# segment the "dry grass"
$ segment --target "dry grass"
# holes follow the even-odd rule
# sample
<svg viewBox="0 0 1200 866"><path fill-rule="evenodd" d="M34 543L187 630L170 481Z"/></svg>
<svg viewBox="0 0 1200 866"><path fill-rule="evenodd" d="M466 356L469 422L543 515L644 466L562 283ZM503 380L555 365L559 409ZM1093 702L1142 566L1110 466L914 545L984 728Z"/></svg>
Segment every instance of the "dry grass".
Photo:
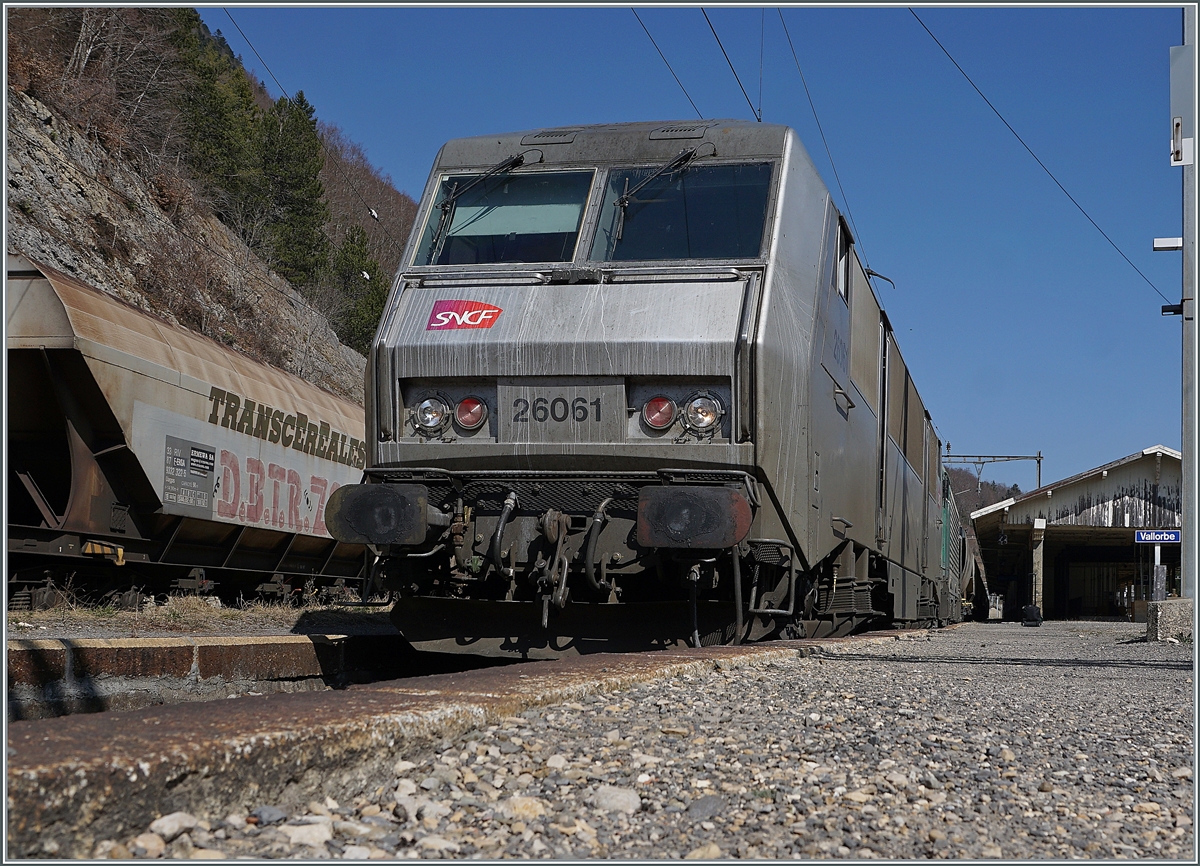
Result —
<svg viewBox="0 0 1200 866"><path fill-rule="evenodd" d="M80 636L144 636L159 634L225 635L267 633L281 634L344 631L379 630L386 622L386 608L348 608L331 605L288 606L278 602L251 601L237 607L216 607L205 598L196 596L170 596L165 604L146 607L139 611L120 610L110 606L63 605L50 610L7 612L8 637L36 638L69 632Z"/></svg>

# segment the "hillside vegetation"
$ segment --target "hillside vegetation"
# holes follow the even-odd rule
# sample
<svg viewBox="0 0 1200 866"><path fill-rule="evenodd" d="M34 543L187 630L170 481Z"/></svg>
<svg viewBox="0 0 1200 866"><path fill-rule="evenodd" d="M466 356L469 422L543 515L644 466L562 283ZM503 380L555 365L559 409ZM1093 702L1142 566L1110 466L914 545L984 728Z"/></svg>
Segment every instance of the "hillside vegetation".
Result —
<svg viewBox="0 0 1200 866"><path fill-rule="evenodd" d="M1023 493L1017 484L1009 485L993 481L983 481L973 470L955 467L946 467L958 509L964 520L968 522L970 513L1010 498L1019 496Z"/></svg>
<svg viewBox="0 0 1200 866"><path fill-rule="evenodd" d="M26 253L225 344L361 402L363 360L415 214L415 203L368 161L363 150L336 126L322 122L301 91L272 101L262 83L251 78L219 33L210 33L193 8L9 8L8 97L9 249Z"/></svg>

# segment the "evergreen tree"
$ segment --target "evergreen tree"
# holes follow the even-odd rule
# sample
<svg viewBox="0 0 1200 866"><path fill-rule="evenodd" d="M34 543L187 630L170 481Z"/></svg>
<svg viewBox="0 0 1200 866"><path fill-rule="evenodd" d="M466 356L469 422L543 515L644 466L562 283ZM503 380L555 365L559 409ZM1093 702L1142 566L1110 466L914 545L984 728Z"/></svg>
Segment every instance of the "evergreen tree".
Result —
<svg viewBox="0 0 1200 866"><path fill-rule="evenodd" d="M292 101L282 96L265 116L259 141L261 166L268 197L268 230L272 264L279 273L297 286L311 286L328 262L329 246L323 228L330 214L320 176L324 156L313 108L300 91Z"/></svg>
<svg viewBox="0 0 1200 866"><path fill-rule="evenodd" d="M253 85L239 62L231 56L228 46L212 37L194 9L176 9L178 27L174 35L183 65L190 71L190 86L182 90L178 97L188 140L187 161L214 201L218 215L254 248L259 245L266 206L260 154L261 113L255 102Z"/></svg>
<svg viewBox="0 0 1200 866"><path fill-rule="evenodd" d="M378 262L370 256L368 247L369 241L366 231L361 226L352 226L331 259L330 274L335 287L347 304L338 329L338 336L345 344L366 355L382 314L389 288Z"/></svg>

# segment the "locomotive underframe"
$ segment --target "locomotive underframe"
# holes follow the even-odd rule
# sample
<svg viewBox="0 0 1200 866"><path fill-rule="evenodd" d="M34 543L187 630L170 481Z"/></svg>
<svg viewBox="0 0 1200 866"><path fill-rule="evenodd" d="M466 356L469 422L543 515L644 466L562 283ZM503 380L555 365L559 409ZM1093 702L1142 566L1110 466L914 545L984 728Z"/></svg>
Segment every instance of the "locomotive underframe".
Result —
<svg viewBox="0 0 1200 866"><path fill-rule="evenodd" d="M841 635L892 619L887 561L848 538L821 562L809 564L792 540L758 537L747 523L741 537L727 547L662 546L675 543L659 536L654 547L639 543L639 534L651 532L637 506L658 490L733 491L744 496L757 515L773 507L758 481L742 471L680 469L588 475L540 471L457 472L408 468L367 470L374 481L419 489L428 512L425 543L414 546L378 546L374 580L397 597L392 620L409 642L420 649L526 657L552 657L565 652L625 651L679 645L712 645L776 637L796 638ZM921 614L934 621L937 613L925 606Z"/></svg>

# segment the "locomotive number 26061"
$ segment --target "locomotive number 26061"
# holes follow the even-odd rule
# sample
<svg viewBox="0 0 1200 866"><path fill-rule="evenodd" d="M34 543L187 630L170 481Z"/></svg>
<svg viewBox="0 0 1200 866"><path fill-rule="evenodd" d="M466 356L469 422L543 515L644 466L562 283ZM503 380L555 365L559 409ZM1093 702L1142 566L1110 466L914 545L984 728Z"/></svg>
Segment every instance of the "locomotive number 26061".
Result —
<svg viewBox="0 0 1200 866"><path fill-rule="evenodd" d="M598 397L590 401L585 397L577 396L570 400L560 395L552 398L538 396L531 401L524 398L513 399L512 408L513 412L512 419L513 423L544 422L548 420L561 423L570 420L581 423L589 421L599 422L601 418L601 398Z"/></svg>

